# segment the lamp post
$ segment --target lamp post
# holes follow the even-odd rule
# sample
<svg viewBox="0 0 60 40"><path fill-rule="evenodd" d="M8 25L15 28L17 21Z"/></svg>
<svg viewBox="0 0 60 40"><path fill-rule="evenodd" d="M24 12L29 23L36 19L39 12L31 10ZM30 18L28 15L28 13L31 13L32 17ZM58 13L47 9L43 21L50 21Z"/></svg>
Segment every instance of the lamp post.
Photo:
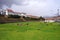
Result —
<svg viewBox="0 0 60 40"><path fill-rule="evenodd" d="M57 9L57 16L59 16L59 9Z"/></svg>

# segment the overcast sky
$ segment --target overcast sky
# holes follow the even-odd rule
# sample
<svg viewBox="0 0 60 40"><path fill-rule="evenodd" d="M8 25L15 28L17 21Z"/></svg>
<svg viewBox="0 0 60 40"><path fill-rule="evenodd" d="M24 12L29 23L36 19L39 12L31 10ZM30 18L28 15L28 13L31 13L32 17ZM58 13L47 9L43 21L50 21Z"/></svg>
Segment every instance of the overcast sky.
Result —
<svg viewBox="0 0 60 40"><path fill-rule="evenodd" d="M60 0L0 0L0 8L7 9L5 8L10 8L14 10L14 11L23 12L24 12L31 15L42 16L51 16L56 14L57 12L58 7L60 10Z"/></svg>

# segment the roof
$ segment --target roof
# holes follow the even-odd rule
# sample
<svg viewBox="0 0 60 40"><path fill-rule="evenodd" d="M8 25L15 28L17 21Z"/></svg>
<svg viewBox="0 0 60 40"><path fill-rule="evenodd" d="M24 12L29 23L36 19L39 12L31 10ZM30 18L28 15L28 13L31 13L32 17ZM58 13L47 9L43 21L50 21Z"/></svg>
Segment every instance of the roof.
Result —
<svg viewBox="0 0 60 40"><path fill-rule="evenodd" d="M38 16L28 15L27 14L28 17L35 18L40 18Z"/></svg>
<svg viewBox="0 0 60 40"><path fill-rule="evenodd" d="M8 12L15 12L11 9L7 9Z"/></svg>
<svg viewBox="0 0 60 40"><path fill-rule="evenodd" d="M54 16L56 17L45 18L45 20L60 20L60 16Z"/></svg>
<svg viewBox="0 0 60 40"><path fill-rule="evenodd" d="M45 18L45 20L54 20L54 18Z"/></svg>
<svg viewBox="0 0 60 40"><path fill-rule="evenodd" d="M15 12L13 13L20 14L20 12L19 12Z"/></svg>

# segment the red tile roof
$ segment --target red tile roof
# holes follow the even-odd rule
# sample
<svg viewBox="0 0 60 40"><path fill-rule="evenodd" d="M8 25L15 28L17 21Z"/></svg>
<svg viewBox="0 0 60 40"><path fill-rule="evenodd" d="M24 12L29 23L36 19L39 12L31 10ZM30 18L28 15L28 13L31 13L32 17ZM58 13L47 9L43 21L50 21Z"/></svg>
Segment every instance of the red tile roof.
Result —
<svg viewBox="0 0 60 40"><path fill-rule="evenodd" d="M15 12L11 9L7 9L8 12L11 12L19 14L27 14L25 13Z"/></svg>
<svg viewBox="0 0 60 40"><path fill-rule="evenodd" d="M11 9L7 9L8 12L15 12Z"/></svg>
<svg viewBox="0 0 60 40"><path fill-rule="evenodd" d="M45 20L54 20L56 18L45 18Z"/></svg>
<svg viewBox="0 0 60 40"><path fill-rule="evenodd" d="M40 18L38 16L28 15L27 14L28 17L35 18Z"/></svg>
<svg viewBox="0 0 60 40"><path fill-rule="evenodd" d="M60 16L56 16L56 17L45 18L45 20L53 20L60 19Z"/></svg>

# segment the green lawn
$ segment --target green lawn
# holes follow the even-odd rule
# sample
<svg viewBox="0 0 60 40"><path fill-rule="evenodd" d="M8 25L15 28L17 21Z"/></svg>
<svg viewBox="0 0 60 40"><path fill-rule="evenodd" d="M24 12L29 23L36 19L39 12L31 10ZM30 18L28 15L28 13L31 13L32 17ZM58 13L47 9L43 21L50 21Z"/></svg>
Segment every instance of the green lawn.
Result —
<svg viewBox="0 0 60 40"><path fill-rule="evenodd" d="M18 23L12 23L0 24L0 40L60 40L60 23L50 23L36 22L22 22Z"/></svg>

